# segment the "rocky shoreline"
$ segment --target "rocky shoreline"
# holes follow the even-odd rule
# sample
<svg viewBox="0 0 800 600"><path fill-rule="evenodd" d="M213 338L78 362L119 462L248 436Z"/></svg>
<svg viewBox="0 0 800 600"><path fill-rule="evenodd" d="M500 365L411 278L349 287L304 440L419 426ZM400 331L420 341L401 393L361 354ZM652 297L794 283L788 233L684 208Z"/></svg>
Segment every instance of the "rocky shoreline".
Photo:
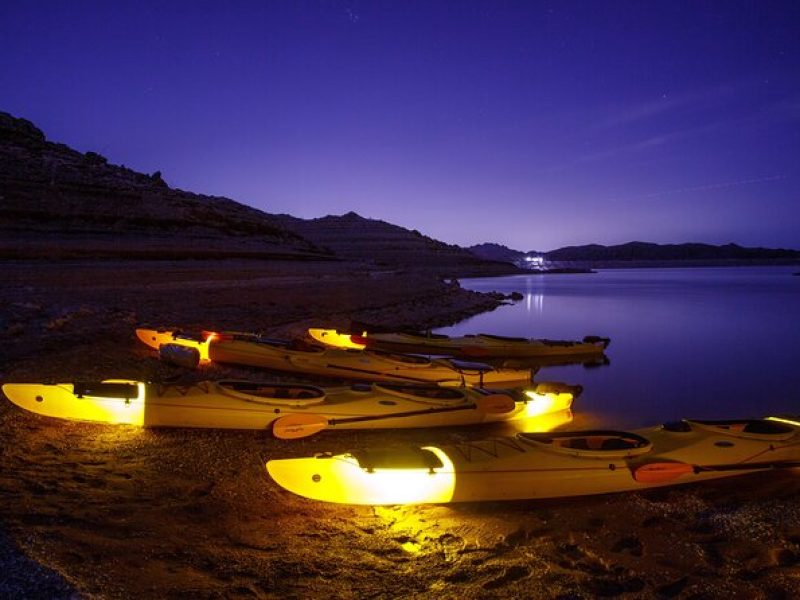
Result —
<svg viewBox="0 0 800 600"><path fill-rule="evenodd" d="M796 597L800 592L800 481L790 473L764 473L748 477L748 486L735 480L706 485L563 501L487 503L450 506L353 507L322 504L298 498L274 485L263 468L269 457L307 456L319 451L339 452L366 446L456 442L507 433L502 427L434 430L339 432L286 442L257 431L154 430L59 421L25 413L3 399L0 410L0 597L85 598L394 598L631 598ZM262 331L279 338L296 335L309 325L345 326L351 320L430 328L500 305L505 299L466 291L453 283L402 271L370 271L354 265L268 261L68 261L3 263L4 293L0 303L0 378L4 381L67 381L112 377L148 379L174 374L135 339L133 327L146 324ZM208 378L288 379L287 375L213 365L202 368Z"/></svg>

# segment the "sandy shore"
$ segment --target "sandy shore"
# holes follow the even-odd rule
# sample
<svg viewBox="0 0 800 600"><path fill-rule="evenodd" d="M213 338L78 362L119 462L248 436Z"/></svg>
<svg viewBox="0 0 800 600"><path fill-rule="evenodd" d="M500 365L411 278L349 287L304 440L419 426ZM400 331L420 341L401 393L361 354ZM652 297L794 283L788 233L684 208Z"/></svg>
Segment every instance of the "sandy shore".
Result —
<svg viewBox="0 0 800 600"><path fill-rule="evenodd" d="M365 597L514 598L670 597L693 598L791 598L800 596L800 478L790 473L768 473L708 485L562 501L377 508L326 505L298 498L275 486L263 468L268 457L304 456L319 451L342 451L365 445L456 441L503 433L503 428L324 433L301 441L280 441L263 432L153 430L63 422L27 414L4 400L0 405L0 597L85 598L361 598ZM299 333L309 324L345 325L350 317L378 323L402 320L426 328L496 305L496 301L402 272L378 274L330 265L304 265L302 275L292 263L80 263L3 263L4 290L0 302L0 378L4 381L76 380L115 376L147 379L167 374L167 368L134 340L133 327L143 324L267 331L277 336ZM287 378L254 370L207 367L208 377Z"/></svg>

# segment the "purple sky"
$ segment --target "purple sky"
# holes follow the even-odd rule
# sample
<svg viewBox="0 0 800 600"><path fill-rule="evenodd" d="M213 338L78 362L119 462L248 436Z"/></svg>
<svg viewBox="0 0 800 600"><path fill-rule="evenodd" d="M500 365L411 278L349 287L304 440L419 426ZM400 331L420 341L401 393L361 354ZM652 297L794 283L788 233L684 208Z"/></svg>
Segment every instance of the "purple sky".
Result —
<svg viewBox="0 0 800 600"><path fill-rule="evenodd" d="M5 0L0 3L0 109L33 121L54 141L105 155L112 162L150 173L159 169L170 186L225 196L267 211L309 218L351 211L414 229L460 246L494 240L520 250L548 250L567 245L632 241L733 243L800 248L800 1L665 1L439 2L433 1L129 2Z"/></svg>

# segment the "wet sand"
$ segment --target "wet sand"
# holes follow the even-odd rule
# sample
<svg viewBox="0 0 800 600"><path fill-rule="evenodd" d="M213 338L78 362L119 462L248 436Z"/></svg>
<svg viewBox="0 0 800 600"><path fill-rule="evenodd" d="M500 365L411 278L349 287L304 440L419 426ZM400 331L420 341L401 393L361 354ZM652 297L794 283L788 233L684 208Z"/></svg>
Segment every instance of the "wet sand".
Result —
<svg viewBox="0 0 800 600"><path fill-rule="evenodd" d="M318 451L342 451L366 445L462 441L505 432L503 428L322 433L302 440L280 441L265 432L158 430L64 422L28 414L4 400L0 405L0 596L63 598L361 598L365 597L512 598L791 598L800 596L800 475L787 472L767 473L698 486L569 500L378 508L329 505L302 499L279 488L268 478L263 464L270 457L306 456ZM11 263L3 265L1 377L3 381L67 381L108 377L154 378L175 374L135 340L133 327L144 324L265 331L280 337L300 332L309 324L345 325L349 317L378 323L407 318L422 327L435 326L497 303L456 288L404 273L378 274L326 265L307 265L299 276L296 265L275 263ZM253 370L206 366L205 375L287 380L289 376Z"/></svg>

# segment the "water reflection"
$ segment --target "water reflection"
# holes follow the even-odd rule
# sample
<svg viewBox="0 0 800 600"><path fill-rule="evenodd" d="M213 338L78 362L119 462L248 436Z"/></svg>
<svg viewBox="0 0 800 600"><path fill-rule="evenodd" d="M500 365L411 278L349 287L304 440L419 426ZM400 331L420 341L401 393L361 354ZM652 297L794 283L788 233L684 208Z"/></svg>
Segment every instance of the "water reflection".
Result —
<svg viewBox="0 0 800 600"><path fill-rule="evenodd" d="M540 315L544 313L544 294L540 293L534 293L528 292L526 295L526 308L528 313L533 312Z"/></svg>
<svg viewBox="0 0 800 600"><path fill-rule="evenodd" d="M767 267L759 268L718 268L609 270L587 275L530 275L462 280L462 287L483 291L497 290L507 294L516 291L525 295L525 301L477 316L439 332L454 335L488 332L500 335L578 340L589 334L611 337L607 352L612 366L600 369L585 369L578 365L543 368L536 378L583 384L585 394L574 404L576 428L583 420L591 420L592 426L635 427L684 417L711 418L758 416L771 413L800 414L800 313L800 278L791 276L796 267Z"/></svg>

